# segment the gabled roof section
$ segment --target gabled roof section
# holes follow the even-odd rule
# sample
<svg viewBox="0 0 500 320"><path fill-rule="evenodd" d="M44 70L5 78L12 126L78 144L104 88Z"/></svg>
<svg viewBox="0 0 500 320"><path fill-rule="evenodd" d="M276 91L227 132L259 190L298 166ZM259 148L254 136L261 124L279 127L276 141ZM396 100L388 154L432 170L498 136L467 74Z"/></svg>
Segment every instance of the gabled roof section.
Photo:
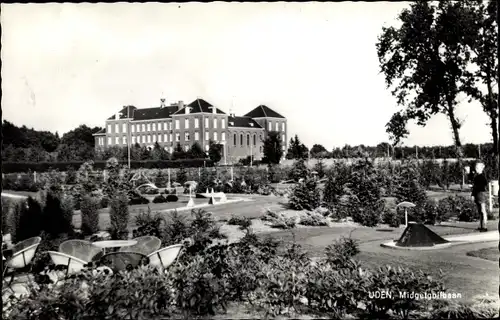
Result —
<svg viewBox="0 0 500 320"><path fill-rule="evenodd" d="M135 106L134 106L128 105L130 106L124 106L119 112L120 114L119 119L126 119L128 115L131 119L133 116L135 111L138 110ZM113 120L115 119L115 115L113 115L106 120Z"/></svg>
<svg viewBox="0 0 500 320"><path fill-rule="evenodd" d="M242 117L237 116L233 117L229 116L231 117L228 117L228 127L233 128L258 128L262 129L262 125L261 127L256 121L251 118L246 116Z"/></svg>
<svg viewBox="0 0 500 320"><path fill-rule="evenodd" d="M264 118L268 117L277 118L284 118L282 119L286 118L284 117L275 111L268 107L264 105L260 105L245 115L245 117L258 118Z"/></svg>
<svg viewBox="0 0 500 320"><path fill-rule="evenodd" d="M168 118L178 110L178 106L168 106L163 108L159 107L151 108L137 109L134 113L133 121L134 120L148 120L161 119Z"/></svg>
<svg viewBox="0 0 500 320"><path fill-rule="evenodd" d="M106 129L104 128L95 133L92 135L105 135L106 133Z"/></svg>
<svg viewBox="0 0 500 320"><path fill-rule="evenodd" d="M184 114L185 112L185 108L189 107L191 108L190 113L213 113L212 109L213 105L206 101L202 99L196 99L185 107L174 113L177 114ZM227 114L221 110L217 108L216 109L217 114Z"/></svg>

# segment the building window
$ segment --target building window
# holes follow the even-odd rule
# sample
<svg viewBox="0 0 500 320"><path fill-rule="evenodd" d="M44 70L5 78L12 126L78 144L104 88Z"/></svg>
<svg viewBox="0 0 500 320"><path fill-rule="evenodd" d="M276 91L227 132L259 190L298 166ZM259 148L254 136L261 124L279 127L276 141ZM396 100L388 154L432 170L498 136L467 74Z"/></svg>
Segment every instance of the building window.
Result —
<svg viewBox="0 0 500 320"><path fill-rule="evenodd" d="M285 122L282 122L282 131L285 132Z"/></svg>
<svg viewBox="0 0 500 320"><path fill-rule="evenodd" d="M153 141L151 142L156 143L156 136L154 133L152 136Z"/></svg>
<svg viewBox="0 0 500 320"><path fill-rule="evenodd" d="M169 141L172 142L173 142L173 136L171 133L169 136Z"/></svg>
<svg viewBox="0 0 500 320"><path fill-rule="evenodd" d="M164 134L164 142L167 142L168 135L166 134Z"/></svg>
<svg viewBox="0 0 500 320"><path fill-rule="evenodd" d="M240 134L240 145L243 146L243 134Z"/></svg>
<svg viewBox="0 0 500 320"><path fill-rule="evenodd" d="M115 124L115 133L119 133L119 124Z"/></svg>
<svg viewBox="0 0 500 320"><path fill-rule="evenodd" d="M134 133L135 131L135 126L133 123L131 126L131 132Z"/></svg>
<svg viewBox="0 0 500 320"><path fill-rule="evenodd" d="M208 141L210 140L209 133L210 132L205 132L205 140Z"/></svg>
<svg viewBox="0 0 500 320"><path fill-rule="evenodd" d="M226 137L225 132L222 132L221 135L221 141L225 141L226 139Z"/></svg>
<svg viewBox="0 0 500 320"><path fill-rule="evenodd" d="M157 140L158 142L162 142L161 137L160 133L159 135L158 133Z"/></svg>
<svg viewBox="0 0 500 320"><path fill-rule="evenodd" d="M209 118L205 118L205 128L209 128Z"/></svg>
<svg viewBox="0 0 500 320"><path fill-rule="evenodd" d="M234 146L237 146L237 137L236 133L234 134L233 135L233 140Z"/></svg>
<svg viewBox="0 0 500 320"><path fill-rule="evenodd" d="M108 142L107 143L108 145L112 145L112 141L111 137L108 137Z"/></svg>
<svg viewBox="0 0 500 320"><path fill-rule="evenodd" d="M126 133L127 131L127 123L123 123L122 126L122 132Z"/></svg>
<svg viewBox="0 0 500 320"><path fill-rule="evenodd" d="M136 137L134 136L132 136L132 144L135 144L136 142Z"/></svg>
<svg viewBox="0 0 500 320"><path fill-rule="evenodd" d="M127 137L125 136L123 136L122 141L122 142L125 146L127 143Z"/></svg>
<svg viewBox="0 0 500 320"><path fill-rule="evenodd" d="M253 145L256 146L256 136L254 133L253 138Z"/></svg>
<svg viewBox="0 0 500 320"><path fill-rule="evenodd" d="M189 132L185 132L185 142L186 142L190 141L190 137Z"/></svg>
<svg viewBox="0 0 500 320"><path fill-rule="evenodd" d="M172 122L170 122L168 123L169 127L169 130L172 130Z"/></svg>
<svg viewBox="0 0 500 320"><path fill-rule="evenodd" d="M163 130L166 131L167 129L167 122L164 122L163 125Z"/></svg>
<svg viewBox="0 0 500 320"><path fill-rule="evenodd" d="M176 133L176 141L179 142L180 140L180 133Z"/></svg>
<svg viewBox="0 0 500 320"><path fill-rule="evenodd" d="M217 127L217 120L215 117L213 120L213 128L216 129Z"/></svg>
<svg viewBox="0 0 500 320"><path fill-rule="evenodd" d="M147 137L147 143L151 143L151 135L148 134Z"/></svg>
<svg viewBox="0 0 500 320"><path fill-rule="evenodd" d="M144 134L142 137L142 143L145 143L146 141L146 137Z"/></svg>
<svg viewBox="0 0 500 320"><path fill-rule="evenodd" d="M282 136L282 141L285 142L286 140L284 133Z"/></svg>
<svg viewBox="0 0 500 320"><path fill-rule="evenodd" d="M151 124L149 123L147 123L147 132L150 132L151 130Z"/></svg>
<svg viewBox="0 0 500 320"><path fill-rule="evenodd" d="M152 131L156 131L156 123L153 123L152 126Z"/></svg>
<svg viewBox="0 0 500 320"><path fill-rule="evenodd" d="M218 141L218 137L217 132L214 132L214 141Z"/></svg>
<svg viewBox="0 0 500 320"><path fill-rule="evenodd" d="M107 129L108 133L111 133L112 128L111 124L108 124Z"/></svg>
<svg viewBox="0 0 500 320"><path fill-rule="evenodd" d="M185 126L184 124L185 129L189 129L189 119L185 119Z"/></svg>
<svg viewBox="0 0 500 320"><path fill-rule="evenodd" d="M268 131L272 131L272 123L273 122L269 121L268 126Z"/></svg>
<svg viewBox="0 0 500 320"><path fill-rule="evenodd" d="M280 123L276 122L275 127L275 131L279 131L279 124Z"/></svg>
<svg viewBox="0 0 500 320"><path fill-rule="evenodd" d="M195 132L195 140L198 141L199 139L199 132Z"/></svg>
<svg viewBox="0 0 500 320"><path fill-rule="evenodd" d="M226 125L225 123L225 119L223 117L221 120L221 128L224 129L225 129Z"/></svg>
<svg viewBox="0 0 500 320"><path fill-rule="evenodd" d="M119 137L115 137L115 145L118 145L119 143Z"/></svg>
<svg viewBox="0 0 500 320"><path fill-rule="evenodd" d="M208 152L209 150L209 146L207 143L205 146L205 151Z"/></svg>
<svg viewBox="0 0 500 320"><path fill-rule="evenodd" d="M195 128L199 128L199 120L200 119L196 118L194 120L194 126Z"/></svg>
<svg viewBox="0 0 500 320"><path fill-rule="evenodd" d="M180 121L179 120L175 120L175 129L178 130L180 129Z"/></svg>
<svg viewBox="0 0 500 320"><path fill-rule="evenodd" d="M145 130L145 124L142 124L142 132L146 131Z"/></svg>
<svg viewBox="0 0 500 320"><path fill-rule="evenodd" d="M247 137L246 142L249 147L250 143L250 136L248 133L247 135L246 139Z"/></svg>

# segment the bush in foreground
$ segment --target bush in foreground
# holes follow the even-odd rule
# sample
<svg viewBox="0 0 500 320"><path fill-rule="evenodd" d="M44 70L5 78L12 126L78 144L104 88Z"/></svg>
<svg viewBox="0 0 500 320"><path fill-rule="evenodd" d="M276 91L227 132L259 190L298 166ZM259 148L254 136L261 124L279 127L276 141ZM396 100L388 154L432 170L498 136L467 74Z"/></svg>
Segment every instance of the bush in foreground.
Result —
<svg viewBox="0 0 500 320"><path fill-rule="evenodd" d="M85 195L81 202L81 229L84 235L91 235L99 231L99 211L101 203L99 199L90 195Z"/></svg>

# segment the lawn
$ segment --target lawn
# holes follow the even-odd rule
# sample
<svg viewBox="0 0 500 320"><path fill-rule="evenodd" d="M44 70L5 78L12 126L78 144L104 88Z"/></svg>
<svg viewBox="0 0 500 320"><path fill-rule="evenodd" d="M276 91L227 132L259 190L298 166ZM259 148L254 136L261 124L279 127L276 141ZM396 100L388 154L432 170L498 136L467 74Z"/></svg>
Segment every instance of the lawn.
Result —
<svg viewBox="0 0 500 320"><path fill-rule="evenodd" d="M476 257L491 261L498 262L500 257L499 248L497 244L496 246L492 247L483 248L481 249L467 252L467 255L472 257Z"/></svg>

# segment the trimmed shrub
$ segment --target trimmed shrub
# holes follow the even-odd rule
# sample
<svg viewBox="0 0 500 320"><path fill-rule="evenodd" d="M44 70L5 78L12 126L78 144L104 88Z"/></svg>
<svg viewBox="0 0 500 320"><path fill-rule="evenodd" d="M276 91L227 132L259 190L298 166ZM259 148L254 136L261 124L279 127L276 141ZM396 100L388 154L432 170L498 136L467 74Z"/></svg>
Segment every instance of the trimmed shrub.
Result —
<svg viewBox="0 0 500 320"><path fill-rule="evenodd" d="M246 217L232 216L227 223L229 225L237 225L239 226L241 230L245 230L251 227L252 223L251 219L250 219Z"/></svg>
<svg viewBox="0 0 500 320"><path fill-rule="evenodd" d="M187 172L185 168L181 166L177 172L176 177L176 182L177 182L182 185L183 185L188 181L187 176Z"/></svg>
<svg viewBox="0 0 500 320"><path fill-rule="evenodd" d="M315 209L320 206L320 194L319 190L315 181L311 180L306 180L306 181L297 185L293 190L292 195L289 200L289 205L291 209L298 210L307 210L311 211Z"/></svg>
<svg viewBox="0 0 500 320"><path fill-rule="evenodd" d="M305 160L301 159L295 161L291 169L288 174L288 178L297 182L301 179L304 179L309 178L309 170L305 164Z"/></svg>
<svg viewBox="0 0 500 320"><path fill-rule="evenodd" d="M165 198L163 195L159 195L155 197L152 202L155 203L163 203L167 202L166 196Z"/></svg>
<svg viewBox="0 0 500 320"><path fill-rule="evenodd" d="M128 206L129 200L127 196L123 193L119 193L115 198L111 200L110 207L110 219L112 234L112 238L123 239L127 239L128 235L128 230L127 228L129 220L129 211Z"/></svg>
<svg viewBox="0 0 500 320"><path fill-rule="evenodd" d="M161 214L159 213L152 214L149 206L147 211L141 211L135 218L135 224L138 228L134 230L134 237L147 236L155 236L161 239L163 236L163 232L165 225L165 220Z"/></svg>
<svg viewBox="0 0 500 320"><path fill-rule="evenodd" d="M318 214L314 214L308 213L307 214L301 217L299 223L300 225L309 226L328 226L326 219Z"/></svg>
<svg viewBox="0 0 500 320"><path fill-rule="evenodd" d="M146 198L141 195L135 191L130 191L129 194L129 205L134 205L149 204L150 201Z"/></svg>
<svg viewBox="0 0 500 320"><path fill-rule="evenodd" d="M331 264L338 268L346 268L351 267L354 265L352 260L356 255L360 253L358 241L349 237L341 237L340 239L329 245L325 249L326 261Z"/></svg>
<svg viewBox="0 0 500 320"><path fill-rule="evenodd" d="M68 216L67 212L63 207L61 200L60 195L56 194L52 192L48 192L46 196L45 206L43 210L43 230L47 232L51 237L55 238L62 234L69 234L73 232L72 222L68 220Z"/></svg>
<svg viewBox="0 0 500 320"><path fill-rule="evenodd" d="M81 202L81 230L84 235L91 235L99 231L99 210L101 206L98 198L89 195L85 195Z"/></svg>
<svg viewBox="0 0 500 320"><path fill-rule="evenodd" d="M169 202L177 202L178 200L178 196L174 194L169 194L168 196L167 194L166 201Z"/></svg>
<svg viewBox="0 0 500 320"><path fill-rule="evenodd" d="M13 230L12 237L13 242L18 242L32 237L39 236L43 230L43 220L44 220L42 207L39 202L31 197L30 197L25 201L15 201L10 212L8 221L10 225L10 230Z"/></svg>

